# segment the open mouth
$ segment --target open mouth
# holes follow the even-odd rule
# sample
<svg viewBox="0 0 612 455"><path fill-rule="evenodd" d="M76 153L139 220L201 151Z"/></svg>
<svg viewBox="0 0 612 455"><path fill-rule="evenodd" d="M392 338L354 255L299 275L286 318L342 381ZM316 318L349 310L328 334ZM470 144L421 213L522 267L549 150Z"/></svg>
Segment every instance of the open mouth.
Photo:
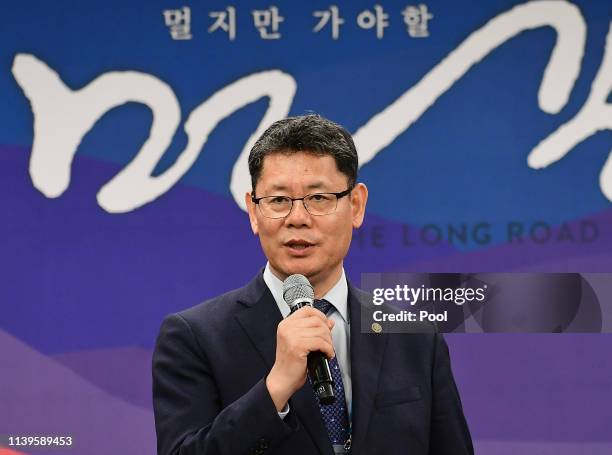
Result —
<svg viewBox="0 0 612 455"><path fill-rule="evenodd" d="M315 246L311 243L303 240L291 240L287 242L284 245L293 250L300 251L304 251L309 249Z"/></svg>

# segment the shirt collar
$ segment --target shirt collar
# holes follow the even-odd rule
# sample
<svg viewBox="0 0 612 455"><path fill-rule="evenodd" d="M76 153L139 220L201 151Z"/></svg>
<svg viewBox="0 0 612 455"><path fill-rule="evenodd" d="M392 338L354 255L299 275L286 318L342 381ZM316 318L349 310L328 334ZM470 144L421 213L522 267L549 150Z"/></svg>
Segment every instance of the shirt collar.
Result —
<svg viewBox="0 0 612 455"><path fill-rule="evenodd" d="M344 269L342 267L342 273L340 278L336 284L322 297L331 303L342 317L347 324L348 322L348 307L347 303L348 295L348 286ZM263 279L270 290L279 309L283 317L287 317L291 311L283 298L283 282L272 273L268 261L263 273Z"/></svg>

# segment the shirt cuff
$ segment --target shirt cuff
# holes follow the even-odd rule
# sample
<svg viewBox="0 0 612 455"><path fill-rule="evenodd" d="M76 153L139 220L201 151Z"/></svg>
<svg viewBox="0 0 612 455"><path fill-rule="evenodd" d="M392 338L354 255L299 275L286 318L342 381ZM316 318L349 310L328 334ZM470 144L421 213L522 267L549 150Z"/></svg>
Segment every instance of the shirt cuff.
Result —
<svg viewBox="0 0 612 455"><path fill-rule="evenodd" d="M288 414L290 410L289 403L286 403L285 407L280 411L277 411L280 418L284 420L285 418Z"/></svg>

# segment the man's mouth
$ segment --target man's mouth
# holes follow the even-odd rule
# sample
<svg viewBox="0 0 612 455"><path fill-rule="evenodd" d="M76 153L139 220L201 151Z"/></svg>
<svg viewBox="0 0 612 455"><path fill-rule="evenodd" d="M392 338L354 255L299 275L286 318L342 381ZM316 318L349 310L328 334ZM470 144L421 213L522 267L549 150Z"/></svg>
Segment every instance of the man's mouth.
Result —
<svg viewBox="0 0 612 455"><path fill-rule="evenodd" d="M305 240L291 240L287 242L284 245L292 249L297 250L305 250L315 245Z"/></svg>

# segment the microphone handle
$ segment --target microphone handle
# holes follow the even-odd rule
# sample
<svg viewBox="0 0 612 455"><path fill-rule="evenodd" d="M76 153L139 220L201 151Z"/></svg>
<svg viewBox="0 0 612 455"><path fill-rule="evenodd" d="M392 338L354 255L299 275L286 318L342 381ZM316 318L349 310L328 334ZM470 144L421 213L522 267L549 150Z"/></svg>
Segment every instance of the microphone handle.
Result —
<svg viewBox="0 0 612 455"><path fill-rule="evenodd" d="M334 383L329 366L328 360L322 352L318 351L314 352L310 352L307 358L308 376L315 392L321 404L326 405L333 404L335 401L334 388Z"/></svg>
<svg viewBox="0 0 612 455"><path fill-rule="evenodd" d="M334 383L329 366L328 358L321 351L316 351L308 353L307 360L307 364L308 376L314 391L318 398L320 403L324 405L332 404L335 402L334 387ZM291 314L304 306L312 306L312 302L308 299L302 299L294 304L291 308Z"/></svg>

